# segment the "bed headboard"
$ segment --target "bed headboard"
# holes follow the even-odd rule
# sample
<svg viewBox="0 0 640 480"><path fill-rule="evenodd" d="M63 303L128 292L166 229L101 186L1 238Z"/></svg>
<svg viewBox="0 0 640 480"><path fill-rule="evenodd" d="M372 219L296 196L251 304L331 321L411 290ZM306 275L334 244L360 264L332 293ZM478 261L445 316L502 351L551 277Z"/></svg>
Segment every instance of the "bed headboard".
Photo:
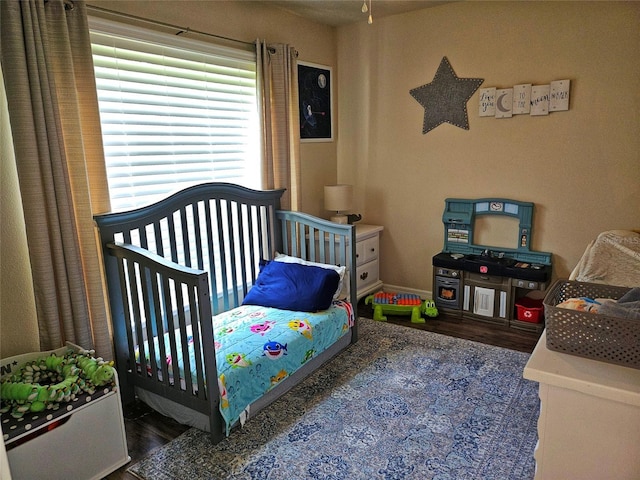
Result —
<svg viewBox="0 0 640 480"><path fill-rule="evenodd" d="M224 292L224 295L212 295L212 313L216 314L238 305L257 276L260 259L272 259L273 252L281 244L280 229L276 227L275 213L279 208L284 189L258 191L230 183L212 182L189 187L154 204L130 211L97 215L95 219L100 231L100 239L104 254L107 279L117 278L117 265L109 253L112 244L127 244L137 246L186 267L210 272L210 286L212 292Z"/></svg>

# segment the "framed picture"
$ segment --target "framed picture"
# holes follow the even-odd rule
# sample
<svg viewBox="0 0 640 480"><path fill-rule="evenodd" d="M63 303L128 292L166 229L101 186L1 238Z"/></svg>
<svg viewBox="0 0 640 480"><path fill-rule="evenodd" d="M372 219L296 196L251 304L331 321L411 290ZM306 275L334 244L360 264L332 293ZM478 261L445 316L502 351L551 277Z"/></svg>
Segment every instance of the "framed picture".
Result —
<svg viewBox="0 0 640 480"><path fill-rule="evenodd" d="M332 99L332 68L325 66L303 62L298 62L298 79L300 122L300 137L302 142L329 142L333 140Z"/></svg>

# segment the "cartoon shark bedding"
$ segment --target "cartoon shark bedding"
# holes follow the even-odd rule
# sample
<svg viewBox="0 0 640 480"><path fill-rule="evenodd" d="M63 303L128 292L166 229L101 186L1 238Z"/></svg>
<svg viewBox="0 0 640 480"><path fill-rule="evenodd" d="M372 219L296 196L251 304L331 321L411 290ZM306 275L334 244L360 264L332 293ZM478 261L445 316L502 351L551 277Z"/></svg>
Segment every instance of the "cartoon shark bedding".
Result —
<svg viewBox="0 0 640 480"><path fill-rule="evenodd" d="M328 309L315 313L285 310L254 305L244 305L213 317L216 359L220 392L220 411L225 422L227 436L232 425L239 421L243 423L248 406L294 372L309 360L320 354L345 334L354 323L353 311L350 304L336 300ZM169 354L163 363L156 353L157 365L166 364L171 383L173 365L177 363L184 389L185 378L183 357L172 359ZM188 365L194 365L196 361L190 325L187 329ZM164 334L165 351L169 351L170 334ZM155 352L160 352L159 338L155 336ZM145 358L149 361L149 345L145 342ZM140 369L139 354L137 350L136 363ZM180 332L176 330L175 335L180 338ZM158 375L160 379L163 373L159 370ZM178 340L178 344L186 344Z"/></svg>

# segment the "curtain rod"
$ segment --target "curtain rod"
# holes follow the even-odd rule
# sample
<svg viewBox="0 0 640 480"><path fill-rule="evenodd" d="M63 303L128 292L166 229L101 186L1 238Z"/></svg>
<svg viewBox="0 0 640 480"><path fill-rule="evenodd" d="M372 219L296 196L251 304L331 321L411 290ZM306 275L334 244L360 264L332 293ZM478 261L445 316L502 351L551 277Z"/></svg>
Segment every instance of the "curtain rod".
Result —
<svg viewBox="0 0 640 480"><path fill-rule="evenodd" d="M92 10L110 15L117 16L138 21L141 22L173 29L178 30L176 35L191 33L208 36L228 41L239 43L246 45L255 46L255 42L248 42L232 38L214 34L191 29L188 27L183 27L158 21L119 12L87 4L86 7L88 10Z"/></svg>

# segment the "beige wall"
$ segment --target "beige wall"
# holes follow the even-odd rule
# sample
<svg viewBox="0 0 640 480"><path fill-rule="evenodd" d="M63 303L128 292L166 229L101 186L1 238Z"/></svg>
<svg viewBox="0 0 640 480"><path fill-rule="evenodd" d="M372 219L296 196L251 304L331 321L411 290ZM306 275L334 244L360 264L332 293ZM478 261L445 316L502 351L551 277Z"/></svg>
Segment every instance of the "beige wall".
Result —
<svg viewBox="0 0 640 480"><path fill-rule="evenodd" d="M487 2L458 2L404 15L375 20L372 26L363 23L338 29L339 108L338 180L357 184L357 207L367 222L385 225L381 241L381 277L384 283L431 291L431 257L443 249L443 200L448 197L468 198L501 197L536 203L532 249L553 252L555 276L566 278L589 242L604 230L640 228L640 2ZM520 115L509 119L479 118L477 91L468 102L469 131L445 123L423 136L422 125L424 110L408 93L411 89L431 82L443 55L448 58L457 76L485 78L482 87L506 88L521 83L545 84L552 80L571 79L570 110L543 117Z"/></svg>
<svg viewBox="0 0 640 480"><path fill-rule="evenodd" d="M0 358L5 358L22 353L39 350L39 343L35 305L26 237L26 231L15 163L11 132L7 109L7 101L2 72L0 68L0 163L0 282Z"/></svg>

